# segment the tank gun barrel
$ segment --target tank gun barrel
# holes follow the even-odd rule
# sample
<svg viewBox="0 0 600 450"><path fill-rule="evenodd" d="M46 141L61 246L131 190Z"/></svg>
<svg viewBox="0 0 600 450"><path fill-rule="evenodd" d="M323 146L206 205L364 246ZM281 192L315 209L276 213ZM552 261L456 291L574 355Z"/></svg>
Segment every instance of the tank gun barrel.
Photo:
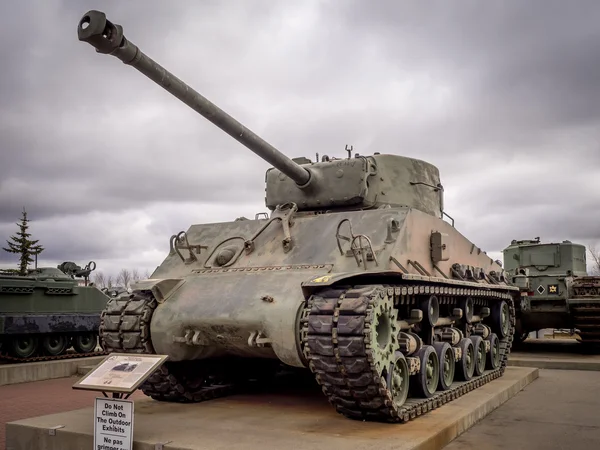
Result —
<svg viewBox="0 0 600 450"><path fill-rule="evenodd" d="M125 38L122 26L114 24L106 19L106 15L100 11L90 10L83 16L78 25L78 39L95 47L98 53L114 55L124 63L133 67L238 141L285 174L301 186L307 184L310 179L310 172L293 161L278 150L200 94L146 55L134 44Z"/></svg>

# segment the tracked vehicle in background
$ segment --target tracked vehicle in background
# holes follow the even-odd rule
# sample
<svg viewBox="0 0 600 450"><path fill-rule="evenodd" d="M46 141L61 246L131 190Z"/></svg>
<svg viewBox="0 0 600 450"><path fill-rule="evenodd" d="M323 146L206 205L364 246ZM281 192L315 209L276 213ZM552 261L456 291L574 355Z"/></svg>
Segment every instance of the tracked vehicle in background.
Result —
<svg viewBox="0 0 600 450"><path fill-rule="evenodd" d="M78 39L128 63L275 167L266 172L266 203L271 215L214 224L196 224L170 238L170 252L148 280L136 282L129 297L112 298L102 316L101 337L107 349L118 352L167 354L170 359L140 387L145 394L161 401L198 402L230 393L255 371L267 374L279 365L311 371L335 410L349 418L404 423L503 375L514 333L516 287L509 285L502 267L443 219L443 191L437 167L421 160L389 154L357 155L342 159L323 156L319 162L303 158L290 159L156 63L124 37L122 27L109 22L101 11L88 11L78 23Z"/></svg>
<svg viewBox="0 0 600 450"><path fill-rule="evenodd" d="M89 275L97 266L92 260L83 268L72 262L65 262L56 267L45 267L29 270L28 276L0 275L0 359L24 362L101 355L106 352L97 351L100 314L107 305L108 297L97 288L89 283ZM74 352L68 353L69 348L73 348ZM81 282L75 278L82 278Z"/></svg>
<svg viewBox="0 0 600 450"><path fill-rule="evenodd" d="M504 267L513 282L521 291L521 300L516 303L516 314L515 337L517 341L522 342L530 332L546 328L561 329L568 329L579 336L579 341L585 344L600 345L600 277L587 275L586 246L568 241L542 243L539 237L531 240L513 240L510 245L503 250Z"/></svg>

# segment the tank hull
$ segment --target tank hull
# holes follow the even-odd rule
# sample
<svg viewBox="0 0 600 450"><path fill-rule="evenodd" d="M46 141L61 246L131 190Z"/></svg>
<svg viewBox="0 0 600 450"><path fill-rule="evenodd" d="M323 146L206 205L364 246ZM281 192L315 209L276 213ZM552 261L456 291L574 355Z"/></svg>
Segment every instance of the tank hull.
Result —
<svg viewBox="0 0 600 450"><path fill-rule="evenodd" d="M156 352L169 355L170 360L176 361L208 358L228 355L244 357L276 358L291 366L302 366L298 353L298 328L299 314L305 299L299 287L303 281L320 274L316 269L295 268L291 267L280 270L259 270L243 272L204 274L186 277L184 283L170 299L157 307L152 317L151 331ZM257 335L270 338L269 347L259 347L248 342ZM196 335L196 343L187 343L185 335Z"/></svg>
<svg viewBox="0 0 600 450"><path fill-rule="evenodd" d="M554 329L569 330L582 343L598 345L600 341L600 283L600 277L579 277L566 276L557 278L548 286L558 286L559 295L553 297L532 295L527 291L522 291L521 298L517 303L516 333L522 342L528 333L545 329ZM532 277L531 281L533 286L547 286L543 283L539 283L540 277Z"/></svg>
<svg viewBox="0 0 600 450"><path fill-rule="evenodd" d="M335 237L337 225L347 219L357 234L367 232L378 259L377 265L369 261L368 270L374 274L383 272L400 282L403 272L390 258L395 258L403 267L411 267L409 261L418 261L431 275L436 273L431 264L429 238L432 230L439 229L449 234L447 253L464 254L461 260L467 265L501 269L481 251L470 252L472 244L447 223L416 210L398 208L384 210L349 212L314 217L308 216L295 218L291 228L294 240L299 244L286 254L281 245L281 227L272 223L257 240L255 252L248 255L242 254L236 263L225 269L204 267L201 260L191 265L182 264L177 255L170 255L154 274L154 278L180 279L181 283L154 311L150 328L154 347L157 352L168 355L172 361L200 359L228 355L275 358L293 366L302 366L299 345L298 321L300 310L306 298L301 286L312 279L335 274L343 277L366 276L356 272L358 266L352 256L341 255ZM264 221L241 221L220 224L192 226L187 233L188 242L205 244L208 249L205 254L232 236L248 236L260 229ZM269 348L249 346L248 342L252 333L260 333L271 341ZM438 268L450 273L450 260L438 262ZM388 225L392 220L396 222L394 235L388 236ZM185 335L195 336L196 345L188 345ZM315 236L324 238L315 244Z"/></svg>
<svg viewBox="0 0 600 450"><path fill-rule="evenodd" d="M59 357L65 357L68 349L73 347L79 356L94 353L97 345L101 311L107 306L108 297L94 286L79 286L77 281L66 277L57 279L13 276L0 276L0 357L24 362Z"/></svg>
<svg viewBox="0 0 600 450"><path fill-rule="evenodd" d="M215 224L194 225L172 242L172 250L150 279L136 283L130 296L111 300L102 317L101 335L106 349L121 352L166 354L170 360L140 388L154 399L170 401L202 401L226 393L240 374L282 363L287 367L310 369L338 411L350 417L368 417L368 405L347 407L352 397L339 383L349 377L370 392L385 392L385 372L396 356L418 387L426 382L416 380L425 373L425 354L446 344L456 365L463 364L472 347L482 352L479 372L463 373L462 387L453 382L424 396L425 400L451 395L452 388L463 393L502 374L514 334L514 299L520 291L504 281L501 267L448 223L415 209L399 207L364 211L350 211L320 215L290 214L263 220L245 220ZM396 422L405 421L426 410L419 402L410 407L382 409L371 419ZM394 353L378 350L374 343L385 333L390 339L387 345L403 349ZM200 384L191 374L210 372L210 380ZM486 362L494 348L496 360ZM388 323L381 330L373 323Z"/></svg>

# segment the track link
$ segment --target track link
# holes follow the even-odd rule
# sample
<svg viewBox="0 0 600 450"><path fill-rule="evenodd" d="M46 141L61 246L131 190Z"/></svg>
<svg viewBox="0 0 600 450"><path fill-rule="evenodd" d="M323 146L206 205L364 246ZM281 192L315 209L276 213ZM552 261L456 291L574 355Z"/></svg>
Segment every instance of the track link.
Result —
<svg viewBox="0 0 600 450"><path fill-rule="evenodd" d="M373 309L389 288L373 286L338 289L330 288L308 298L303 311L301 335L303 350L318 384L338 412L350 418L374 421L406 422L457 398L503 374L512 343L515 321L515 311L512 297L506 293L444 286L440 289L421 285L401 286L400 292L410 295L393 296L396 307L407 298L418 299L420 294L435 293L442 301L454 303L467 296L473 297L479 306L490 300L504 300L509 307L510 328L506 337L500 339L500 366L495 370L488 370L466 382L454 382L447 391L438 391L430 398L409 397L400 408L395 407L384 377L379 376L376 369L377 361L370 356L371 339L368 332ZM199 402L229 395L235 392L237 385L230 375L231 369L226 361L194 361L172 362L166 361L140 388L145 394L156 400L174 402ZM101 317L100 334L103 346L107 351L144 354L155 354L150 335L150 321L157 302L150 291L140 291L127 296L111 299Z"/></svg>
<svg viewBox="0 0 600 450"><path fill-rule="evenodd" d="M310 297L303 313L302 345L305 356L309 362L309 367L323 391L337 411L347 417L362 420L392 422L407 422L459 397L503 375L512 344L515 324L515 311L513 298L509 294L487 290L439 286L414 285L401 287L401 294L394 296L394 304L402 306L403 302L418 301L419 296L411 294L434 294L447 304L458 304L461 298L472 297L478 305L490 304L490 300L505 301L509 308L510 329L507 335L500 339L500 363L497 369L486 371L468 381L454 381L447 391L437 391L431 398L420 398L410 397L399 407L395 405L385 378L379 375L371 348L377 344L370 341L371 311L376 303L390 290L386 287L371 286L341 289L330 288Z"/></svg>
<svg viewBox="0 0 600 450"><path fill-rule="evenodd" d="M174 402L199 402L231 394L235 385L224 382L225 374L220 373L219 366L211 362L195 361L172 362L167 361L144 382L140 388L144 394L156 400ZM109 352L118 352L140 354L156 354L151 340L150 325L151 319L157 303L151 291L137 291L129 295L110 299L101 315L100 336L103 347Z"/></svg>
<svg viewBox="0 0 600 450"><path fill-rule="evenodd" d="M573 305L570 308L572 314L574 327L578 330L578 334L582 343L598 345L600 344L600 301L595 303L592 302L588 303Z"/></svg>
<svg viewBox="0 0 600 450"><path fill-rule="evenodd" d="M48 355L38 356L26 358L21 358L17 357L4 353L0 353L0 360L15 361L13 362L19 363L38 362L42 361L65 360L85 358L90 357L103 356L108 354L110 352L104 351L98 351L100 352L78 353L70 353L53 356L54 355Z"/></svg>
<svg viewBox="0 0 600 450"><path fill-rule="evenodd" d="M574 327L578 330L578 334L582 343L587 344L600 345L600 278L596 277L583 277L573 281L573 298L576 302L569 305L573 320Z"/></svg>

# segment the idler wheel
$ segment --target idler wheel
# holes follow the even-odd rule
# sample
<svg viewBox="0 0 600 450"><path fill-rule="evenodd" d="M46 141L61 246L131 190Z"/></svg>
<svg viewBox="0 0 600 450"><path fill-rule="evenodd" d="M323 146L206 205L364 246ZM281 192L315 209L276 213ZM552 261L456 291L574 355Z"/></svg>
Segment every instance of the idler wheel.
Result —
<svg viewBox="0 0 600 450"><path fill-rule="evenodd" d="M508 336L510 328L510 316L508 304L504 301L494 304L491 309L491 325L494 332L502 339Z"/></svg>
<svg viewBox="0 0 600 450"><path fill-rule="evenodd" d="M461 350L462 354L459 363L456 368L457 378L466 381L472 380L475 366L475 351L473 343L471 339L467 338L462 338L458 345Z"/></svg>
<svg viewBox="0 0 600 450"><path fill-rule="evenodd" d="M38 347L38 338L34 336L30 335L25 335L21 336L13 337L9 342L9 350L12 355L16 357L23 358L28 358L32 356L37 353Z"/></svg>
<svg viewBox="0 0 600 450"><path fill-rule="evenodd" d="M439 362L439 379L438 388L443 391L448 390L453 382L455 373L455 360L453 348L448 342L435 342L433 345L437 354Z"/></svg>
<svg viewBox="0 0 600 450"><path fill-rule="evenodd" d="M47 355L53 356L57 356L65 352L68 344L68 340L66 336L57 334L51 334L53 335L48 335L43 338L42 346L44 351Z"/></svg>
<svg viewBox="0 0 600 450"><path fill-rule="evenodd" d="M493 370L497 369L500 365L500 342L498 337L495 333L491 333L487 339L490 343L490 351L487 355L486 362L486 368Z"/></svg>
<svg viewBox="0 0 600 450"><path fill-rule="evenodd" d="M420 361L421 369L418 373L414 375L415 379L414 387L416 395L420 397L429 398L436 393L440 376L440 365L437 353L433 346L427 345L418 351L416 355Z"/></svg>
<svg viewBox="0 0 600 450"><path fill-rule="evenodd" d="M473 335L469 337L473 343L474 351L475 355L474 366L474 375L479 376L483 374L485 370L486 364L486 348L485 343L482 337L478 335Z"/></svg>

